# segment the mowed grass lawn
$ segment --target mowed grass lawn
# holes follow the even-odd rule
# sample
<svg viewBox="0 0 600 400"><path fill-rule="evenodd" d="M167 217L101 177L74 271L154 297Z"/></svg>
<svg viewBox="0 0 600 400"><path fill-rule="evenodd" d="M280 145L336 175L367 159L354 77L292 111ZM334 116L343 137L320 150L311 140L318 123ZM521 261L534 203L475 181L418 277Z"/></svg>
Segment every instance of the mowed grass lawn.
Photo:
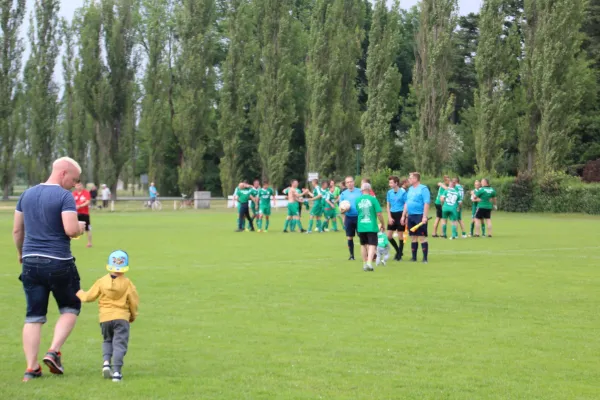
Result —
<svg viewBox="0 0 600 400"><path fill-rule="evenodd" d="M122 384L101 380L101 339L96 304L85 304L78 325L62 351L66 374L57 378L45 372L44 378L24 384L21 380L25 365L21 347L21 332L25 306L11 233L12 213L0 212L0 276L0 348L2 367L0 397L4 399L422 399L599 399L600 395L600 218L585 216L495 214L495 238L449 241L430 239L430 264L393 263L372 273L363 273L361 261L348 262L344 234L282 235L283 212L276 213L269 234L234 233L235 215L226 212L94 213L93 218L95 247L86 250L84 240L74 241L72 246L85 289L104 274L107 255L118 247L130 252L130 275L141 296L140 318L133 324ZM49 345L53 324L44 327L42 351ZM52 299L49 317L54 322L58 313Z"/></svg>

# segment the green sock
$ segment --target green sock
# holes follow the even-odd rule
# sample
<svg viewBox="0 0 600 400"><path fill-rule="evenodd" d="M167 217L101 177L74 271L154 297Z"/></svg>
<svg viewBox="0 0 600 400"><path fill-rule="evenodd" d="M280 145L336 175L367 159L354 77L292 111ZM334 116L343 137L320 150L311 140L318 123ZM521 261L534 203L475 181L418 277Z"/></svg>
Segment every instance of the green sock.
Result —
<svg viewBox="0 0 600 400"><path fill-rule="evenodd" d="M471 222L470 229L470 233L472 237L474 233L474 228L475 224L474 222Z"/></svg>
<svg viewBox="0 0 600 400"><path fill-rule="evenodd" d="M308 231L311 232L312 230L313 225L314 221L315 220L311 219L310 218Z"/></svg>
<svg viewBox="0 0 600 400"><path fill-rule="evenodd" d="M297 220L293 219L291 221L291 231L294 232L296 227L296 221Z"/></svg>
<svg viewBox="0 0 600 400"><path fill-rule="evenodd" d="M457 228L456 226L452 226L452 237L456 238L457 236L458 238Z"/></svg>
<svg viewBox="0 0 600 400"><path fill-rule="evenodd" d="M444 223L444 225L442 225L442 232L444 237L448 236L447 235L447 227Z"/></svg>
<svg viewBox="0 0 600 400"><path fill-rule="evenodd" d="M321 220L317 220L317 229L320 233L322 230L322 224Z"/></svg>
<svg viewBox="0 0 600 400"><path fill-rule="evenodd" d="M269 228L269 225L270 219L266 219L265 231L266 230L270 229Z"/></svg>
<svg viewBox="0 0 600 400"><path fill-rule="evenodd" d="M290 224L290 220L288 220L286 219L284 227L284 231L287 231Z"/></svg>
<svg viewBox="0 0 600 400"><path fill-rule="evenodd" d="M322 228L324 230L326 230L328 228L329 220L330 219L326 219L323 223Z"/></svg>
<svg viewBox="0 0 600 400"><path fill-rule="evenodd" d="M483 222L481 225L482 229L482 233L484 237L486 234L486 226Z"/></svg>
<svg viewBox="0 0 600 400"><path fill-rule="evenodd" d="M257 222L257 226L260 231L262 228L262 219L258 219Z"/></svg>
<svg viewBox="0 0 600 400"><path fill-rule="evenodd" d="M299 228L301 231L304 230L302 225L301 220L297 220L297 224Z"/></svg>
<svg viewBox="0 0 600 400"><path fill-rule="evenodd" d="M337 226L337 222L336 219L333 219L332 223L333 227L333 230L336 231L338 230Z"/></svg>

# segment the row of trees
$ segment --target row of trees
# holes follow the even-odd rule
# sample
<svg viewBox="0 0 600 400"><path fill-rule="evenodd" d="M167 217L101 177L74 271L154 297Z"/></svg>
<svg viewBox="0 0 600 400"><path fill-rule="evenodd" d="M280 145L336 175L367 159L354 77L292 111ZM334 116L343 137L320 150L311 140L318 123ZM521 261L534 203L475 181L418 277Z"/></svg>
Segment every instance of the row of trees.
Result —
<svg viewBox="0 0 600 400"><path fill-rule="evenodd" d="M354 144L364 144L362 168L367 174L382 168L417 169L430 175L449 170L462 174L483 173L515 174L520 171L544 175L600 157L600 126L598 73L600 66L600 0L484 0L480 14L458 17L456 0L422 0L419 6L405 12L396 0L390 8L383 0L88 0L69 22L58 18L60 0L36 0L27 39L32 53L22 67L24 43L19 32L26 14L25 0L7 0L0 3L0 181L5 197L18 178L32 185L45 177L53 156L68 154L83 162L87 180L115 187L119 178L130 184L146 172L166 194L189 193L197 188L229 193L239 179L267 178L276 186L314 170L331 177L353 172ZM62 83L55 82L54 72L62 54Z"/></svg>

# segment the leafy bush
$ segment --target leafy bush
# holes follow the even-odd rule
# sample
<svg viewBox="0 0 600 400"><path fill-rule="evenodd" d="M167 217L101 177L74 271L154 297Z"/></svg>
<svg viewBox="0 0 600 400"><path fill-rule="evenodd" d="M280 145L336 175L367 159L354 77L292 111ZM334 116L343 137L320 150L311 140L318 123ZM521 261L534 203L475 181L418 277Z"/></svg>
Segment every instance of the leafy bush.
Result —
<svg viewBox="0 0 600 400"><path fill-rule="evenodd" d="M505 184L506 188L506 192L502 194L501 210L511 212L528 212L532 209L534 200L534 181L532 176L527 174L522 174L512 181Z"/></svg>

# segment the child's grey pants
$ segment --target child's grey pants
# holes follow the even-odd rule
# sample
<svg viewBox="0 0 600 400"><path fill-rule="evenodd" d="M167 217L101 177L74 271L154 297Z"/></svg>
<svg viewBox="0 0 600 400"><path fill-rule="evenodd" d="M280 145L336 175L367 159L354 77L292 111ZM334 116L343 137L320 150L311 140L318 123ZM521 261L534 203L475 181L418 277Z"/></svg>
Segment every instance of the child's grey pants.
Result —
<svg viewBox="0 0 600 400"><path fill-rule="evenodd" d="M389 246L385 247L379 247L378 245L377 249L377 253L376 264L379 265L379 263L380 265L382 258L384 262L387 262L389 258Z"/></svg>
<svg viewBox="0 0 600 400"><path fill-rule="evenodd" d="M129 339L130 325L128 321L124 320L114 320L100 323L101 329L104 340L102 345L103 357L104 361L110 362L115 372L121 373L121 369L123 365L123 359L127 352Z"/></svg>

